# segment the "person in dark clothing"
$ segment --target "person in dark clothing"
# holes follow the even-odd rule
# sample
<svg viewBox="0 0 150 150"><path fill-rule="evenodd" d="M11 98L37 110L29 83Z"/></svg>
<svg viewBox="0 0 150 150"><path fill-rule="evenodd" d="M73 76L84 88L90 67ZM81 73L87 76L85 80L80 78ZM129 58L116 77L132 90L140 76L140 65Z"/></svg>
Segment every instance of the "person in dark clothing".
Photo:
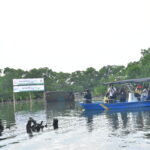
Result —
<svg viewBox="0 0 150 150"><path fill-rule="evenodd" d="M87 88L86 93L84 97L86 99L85 102L87 103L91 103L92 101L92 96L89 90Z"/></svg>
<svg viewBox="0 0 150 150"><path fill-rule="evenodd" d="M36 121L32 118L30 117L27 123L26 128L26 132L30 134L32 134L32 131L35 131L36 123Z"/></svg>
<svg viewBox="0 0 150 150"><path fill-rule="evenodd" d="M43 126L43 121L40 122L42 123L37 123L36 128L36 129L38 133L41 129L43 132L44 124Z"/></svg>
<svg viewBox="0 0 150 150"><path fill-rule="evenodd" d="M1 119L0 120L0 136L1 136L4 129L4 127L3 127Z"/></svg>
<svg viewBox="0 0 150 150"><path fill-rule="evenodd" d="M58 129L58 119L54 118L53 121L53 127L54 129Z"/></svg>
<svg viewBox="0 0 150 150"><path fill-rule="evenodd" d="M126 100L127 95L125 90L126 89L122 88L121 89L119 92L120 98L120 102L125 102Z"/></svg>
<svg viewBox="0 0 150 150"><path fill-rule="evenodd" d="M34 119L30 117L27 123L26 128L26 132L30 134L32 134L32 132L40 132L41 129L42 131L44 127L47 127L47 125L44 126L43 123L43 121L40 122L42 123L37 123Z"/></svg>
<svg viewBox="0 0 150 150"><path fill-rule="evenodd" d="M150 100L150 88L148 91L148 95L146 100Z"/></svg>

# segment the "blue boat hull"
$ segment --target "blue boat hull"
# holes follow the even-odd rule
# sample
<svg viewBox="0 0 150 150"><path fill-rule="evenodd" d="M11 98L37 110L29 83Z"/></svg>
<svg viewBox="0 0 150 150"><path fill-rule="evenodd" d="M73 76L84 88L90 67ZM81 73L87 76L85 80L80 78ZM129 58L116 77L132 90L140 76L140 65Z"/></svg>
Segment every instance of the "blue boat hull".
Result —
<svg viewBox="0 0 150 150"><path fill-rule="evenodd" d="M88 110L108 110L121 109L136 108L150 107L150 101L143 101L139 102L126 102L110 103L95 102L91 103L80 103L80 105L83 109Z"/></svg>

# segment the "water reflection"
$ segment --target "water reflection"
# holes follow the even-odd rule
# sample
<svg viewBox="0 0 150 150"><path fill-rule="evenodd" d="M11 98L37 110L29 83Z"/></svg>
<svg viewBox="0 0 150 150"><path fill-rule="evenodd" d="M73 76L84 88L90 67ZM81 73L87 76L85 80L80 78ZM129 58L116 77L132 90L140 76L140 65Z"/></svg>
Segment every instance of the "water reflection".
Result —
<svg viewBox="0 0 150 150"><path fill-rule="evenodd" d="M132 109L125 110L103 111L82 111L75 102L68 102L46 103L43 101L32 101L32 105L30 101L17 102L14 110L13 104L0 104L0 117L5 128L5 130L0 138L0 146L3 150L3 148L15 150L16 148L11 145L18 145L25 142L23 150L28 149L36 149L37 143L45 143L43 144L39 144L39 149L67 149L68 144L70 149L85 149L90 150L93 146L94 143L97 147L95 145L95 149L104 149L108 150L117 148L119 150L121 146L128 148L128 145L136 146L137 142L142 143L141 142L146 144L145 139L150 140L150 109L148 108L130 110ZM26 124L29 118L29 117L33 117L37 122L44 121L44 124L48 122L48 128L44 128L44 132L34 133L30 138L26 131ZM52 123L54 118L57 118L59 121L59 126L58 130L54 130ZM117 146L116 142L118 142L118 148ZM10 124L10 128L7 128ZM104 143L101 145L98 143ZM28 147L25 146L27 143Z"/></svg>
<svg viewBox="0 0 150 150"><path fill-rule="evenodd" d="M93 116L88 116L87 119L87 123L88 131L91 132L93 131Z"/></svg>
<svg viewBox="0 0 150 150"><path fill-rule="evenodd" d="M148 108L145 108L141 109L130 109L124 110L118 111L120 110L108 111L84 111L81 115L81 116L86 118L88 127L90 124L90 128L92 127L93 123L93 119L94 117L98 117L105 116L106 120L105 120L109 126L109 128L111 127L113 132L114 131L120 129L120 128L125 129L130 129L132 131L133 129L144 130L149 129L150 123L150 109Z"/></svg>
<svg viewBox="0 0 150 150"><path fill-rule="evenodd" d="M74 116L76 112L75 109L75 102L68 102L64 101L60 101L58 102L52 102L46 103L46 117L47 123L49 126L53 125L53 119L56 118L59 120L62 120L59 123L62 128L66 127L65 128L67 127L65 126L71 126L71 116Z"/></svg>
<svg viewBox="0 0 150 150"><path fill-rule="evenodd" d="M118 129L119 127L119 123L118 114L116 113L109 113L111 114L107 113L106 115L110 125L111 125L113 129Z"/></svg>
<svg viewBox="0 0 150 150"><path fill-rule="evenodd" d="M2 125L3 123L4 127L10 129L11 127L15 125L15 115L13 107L13 104L12 103L6 104L4 103L0 105L0 118L2 121Z"/></svg>
<svg viewBox="0 0 150 150"><path fill-rule="evenodd" d="M0 103L0 118L2 121L3 127L4 125L4 130L1 135L0 140L3 141L7 140L8 141L12 141L9 139L15 139L19 134L20 136L25 133L25 128L24 124L26 124L26 122L29 116L31 116L35 114L37 114L37 112L44 109L44 105L43 101L35 101L31 104L32 103L28 101L24 101L22 102L17 102L14 108L14 104L12 103ZM0 147L2 147L8 144L2 144ZM19 141L13 141L15 142L11 142L11 143L15 143ZM32 110L31 108L32 105ZM3 142L6 143L8 142Z"/></svg>
<svg viewBox="0 0 150 150"><path fill-rule="evenodd" d="M69 111L74 110L75 108L75 102L67 102L64 101L60 102L52 102L46 103L46 115L48 120L50 116L51 117L53 118L54 117L60 116L67 115L67 113L69 114L68 110Z"/></svg>
<svg viewBox="0 0 150 150"><path fill-rule="evenodd" d="M123 112L121 113L121 117L123 124L123 128L126 128L127 126L128 120L128 116L127 112Z"/></svg>

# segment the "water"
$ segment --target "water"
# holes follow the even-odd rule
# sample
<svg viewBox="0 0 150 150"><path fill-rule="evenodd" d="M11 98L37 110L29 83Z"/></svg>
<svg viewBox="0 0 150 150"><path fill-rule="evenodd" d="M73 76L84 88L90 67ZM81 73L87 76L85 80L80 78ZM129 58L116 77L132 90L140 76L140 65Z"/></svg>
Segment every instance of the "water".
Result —
<svg viewBox="0 0 150 150"><path fill-rule="evenodd" d="M117 112L109 112L88 112L82 111L80 107L75 103L51 103L47 104L42 101L34 101L31 103L27 101L25 102L20 102L16 104L16 108L12 103L6 104L0 104L0 117L5 127L4 131L0 137L0 150L14 150L18 149L23 150L60 150L64 149L71 150L78 150L76 149L85 150L102 150L118 150L123 149L128 150L132 149L141 150L148 150L150 145L150 110L147 109ZM27 120L31 115L37 122L44 121L44 124L48 124L48 128L44 128L43 132L35 133L31 136L26 133L26 126ZM52 124L53 118L58 118L59 122L59 129L54 131Z"/></svg>

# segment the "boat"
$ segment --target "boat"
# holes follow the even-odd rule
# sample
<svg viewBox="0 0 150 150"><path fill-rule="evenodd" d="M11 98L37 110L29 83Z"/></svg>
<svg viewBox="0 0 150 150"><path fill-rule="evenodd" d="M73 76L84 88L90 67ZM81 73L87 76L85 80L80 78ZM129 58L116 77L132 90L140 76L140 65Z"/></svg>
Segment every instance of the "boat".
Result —
<svg viewBox="0 0 150 150"><path fill-rule="evenodd" d="M86 110L110 110L115 109L113 110L118 109L123 109L134 108L145 107L149 107L150 109L150 101L141 101L139 102L124 102L108 103L100 102L86 103L82 103L84 102L80 103L80 105L81 107Z"/></svg>
<svg viewBox="0 0 150 150"><path fill-rule="evenodd" d="M120 102L119 100L115 100L115 102L111 103L106 103L102 101L97 102L87 103L81 102L79 103L81 107L85 110L102 110L100 111L109 110L117 110L115 109L119 110L132 109L148 107L150 111L150 100L146 100L142 99L139 101L137 97L135 97L134 92L132 88L133 88L133 84L139 84L147 82L150 82L150 78L141 78L139 79L134 79L124 80L112 82L103 83L106 85L113 84L123 84L127 86L129 90L128 97L128 99L124 102Z"/></svg>
<svg viewBox="0 0 150 150"><path fill-rule="evenodd" d="M99 110L94 110L90 111L88 110L82 111L81 115L79 116L82 117L90 117L97 116L103 114L109 114L120 113L125 114L126 113L130 113L145 112L149 112L150 110L150 108L148 107L138 107L135 109L131 108L121 109L110 109L109 111Z"/></svg>

